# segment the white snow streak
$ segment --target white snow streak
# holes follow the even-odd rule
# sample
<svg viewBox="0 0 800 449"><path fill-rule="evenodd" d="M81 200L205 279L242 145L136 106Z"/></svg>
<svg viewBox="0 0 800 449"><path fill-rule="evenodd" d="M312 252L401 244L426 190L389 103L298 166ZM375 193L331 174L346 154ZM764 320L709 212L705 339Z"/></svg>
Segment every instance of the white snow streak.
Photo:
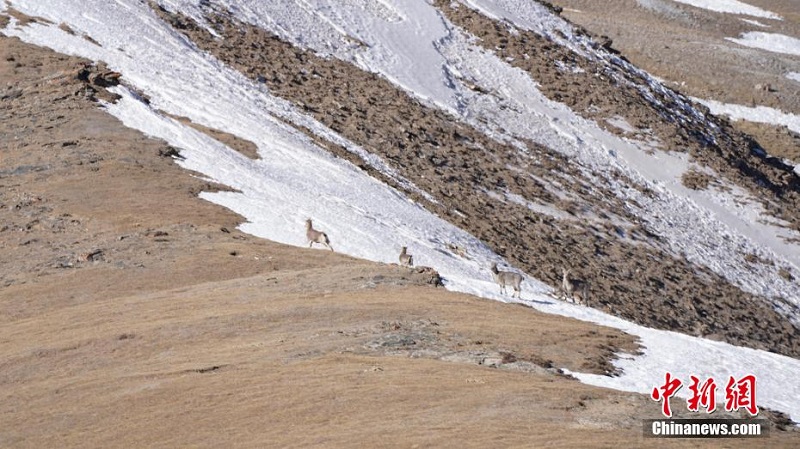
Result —
<svg viewBox="0 0 800 449"><path fill-rule="evenodd" d="M772 52L800 56L800 39L780 34L753 31L742 34L740 38L727 38L725 39L743 46L760 49Z"/></svg>
<svg viewBox="0 0 800 449"><path fill-rule="evenodd" d="M800 115L788 113L772 108L764 106L759 106L751 107L742 105L722 103L714 100L694 99L694 100L707 106L712 113L716 115L726 115L735 120L745 120L758 123L772 124L778 126L785 126L796 133L800 133Z"/></svg>
<svg viewBox="0 0 800 449"><path fill-rule="evenodd" d="M769 28L770 26L768 25L755 20L747 19L739 19L743 22L755 26L762 28Z"/></svg>
<svg viewBox="0 0 800 449"><path fill-rule="evenodd" d="M746 15L763 18L781 20L780 16L776 14L748 4L735 0L673 0L677 2L712 11L733 14Z"/></svg>

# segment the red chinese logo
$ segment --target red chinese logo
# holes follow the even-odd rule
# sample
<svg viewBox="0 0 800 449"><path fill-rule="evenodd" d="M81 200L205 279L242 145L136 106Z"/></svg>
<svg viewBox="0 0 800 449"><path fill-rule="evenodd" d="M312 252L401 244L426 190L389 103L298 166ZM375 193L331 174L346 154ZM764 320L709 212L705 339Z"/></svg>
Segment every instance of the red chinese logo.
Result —
<svg viewBox="0 0 800 449"><path fill-rule="evenodd" d="M665 382L662 386L654 388L651 394L651 398L656 401L663 400L662 408L662 412L667 418L672 416L669 399L676 394L678 390L682 387L682 382L678 379L673 379L671 373L667 372L665 376Z"/></svg>
<svg viewBox="0 0 800 449"><path fill-rule="evenodd" d="M707 413L712 413L716 408L716 402L715 398L716 394L716 384L713 378L708 378L701 386L698 377L693 375L690 376L691 382L689 389L692 393L691 397L687 400L688 410L696 412L699 411L699 407L701 406L706 409Z"/></svg>
<svg viewBox="0 0 800 449"><path fill-rule="evenodd" d="M746 409L752 416L756 416L758 412L756 401L756 377L752 375L746 375L738 380L730 376L725 388L725 398L724 407L727 412L734 412L741 408ZM709 378L702 382L697 376L691 375L690 379L689 390L691 394L687 401L687 407L689 411L698 412L702 408L709 414L716 410L716 398L717 384L713 378ZM667 372L663 384L652 389L651 398L655 401L662 401L662 412L667 418L672 416L669 399L675 395L683 385L681 380L673 377L671 373Z"/></svg>
<svg viewBox="0 0 800 449"><path fill-rule="evenodd" d="M731 375L725 389L726 398L725 403L725 411L735 411L740 408L744 408L753 416L757 415L758 411L756 404L756 379L754 375L746 375L737 381Z"/></svg>

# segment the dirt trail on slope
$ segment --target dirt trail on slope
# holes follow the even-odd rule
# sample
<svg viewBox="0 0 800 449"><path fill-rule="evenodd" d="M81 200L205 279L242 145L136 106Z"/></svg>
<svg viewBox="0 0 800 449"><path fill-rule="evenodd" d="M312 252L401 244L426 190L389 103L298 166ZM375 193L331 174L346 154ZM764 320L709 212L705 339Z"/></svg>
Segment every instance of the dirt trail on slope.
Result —
<svg viewBox="0 0 800 449"><path fill-rule="evenodd" d="M4 144L0 179L0 447L165 447L434 446L608 445L665 447L641 438L641 419L659 416L659 405L644 396L589 387L558 373L560 368L599 373L609 372L612 352L638 350L633 339L619 331L537 312L525 307L477 299L430 286L430 273L363 261L325 251L290 247L250 237L234 229L242 218L225 209L197 198L197 191L214 188L173 163L174 148L127 128L97 107L96 98L112 98L101 85L116 78L97 66L0 36L0 76L7 84L0 100L0 139ZM796 443L797 433L774 430L770 442L787 448ZM667 443L666 447L697 447L680 441ZM303 227L298 223L298 244L302 244Z"/></svg>
<svg viewBox="0 0 800 449"><path fill-rule="evenodd" d="M561 268L569 263L579 277L592 280L592 306L644 325L701 336L796 357L800 356L800 331L787 322L767 301L746 294L709 270L693 266L668 254L606 186L592 183L561 155L541 146L529 143L527 156L516 148L497 142L437 110L425 107L384 79L337 60L322 58L286 43L270 33L217 14L206 17L223 38L219 40L187 18L173 15L155 6L155 11L204 49L245 74L265 84L275 94L294 102L331 129L391 163L402 175L436 198L438 205L420 201L432 211L473 234L528 273L557 287L561 281ZM564 212L565 219L533 212L525 203L496 199L508 193L519 196L532 203L548 205ZM337 156L352 159L346 151L327 145ZM569 191L569 199L561 199L551 192L560 190ZM362 165L372 175L383 178Z"/></svg>

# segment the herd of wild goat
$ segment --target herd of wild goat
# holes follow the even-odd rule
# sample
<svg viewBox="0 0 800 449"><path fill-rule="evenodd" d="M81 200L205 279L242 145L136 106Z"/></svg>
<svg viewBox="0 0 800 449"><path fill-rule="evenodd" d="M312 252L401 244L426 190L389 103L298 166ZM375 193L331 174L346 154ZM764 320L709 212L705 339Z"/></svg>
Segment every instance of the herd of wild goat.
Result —
<svg viewBox="0 0 800 449"><path fill-rule="evenodd" d="M590 286L588 282L580 279L574 279L570 277L571 270L562 267L562 276L561 295L564 300L568 299L574 303L588 305L589 299L589 290ZM496 263L493 263L490 268L494 281L500 286L501 294L506 294L506 287L510 287L513 291L512 296L519 298L521 293L521 284L524 278L521 274L513 272L499 270ZM314 243L322 245L333 252L333 248L330 243L330 239L326 233L313 228L312 220L310 218L306 220L306 235L310 249ZM400 266L413 267L413 256L407 252L407 247L403 245L399 257Z"/></svg>

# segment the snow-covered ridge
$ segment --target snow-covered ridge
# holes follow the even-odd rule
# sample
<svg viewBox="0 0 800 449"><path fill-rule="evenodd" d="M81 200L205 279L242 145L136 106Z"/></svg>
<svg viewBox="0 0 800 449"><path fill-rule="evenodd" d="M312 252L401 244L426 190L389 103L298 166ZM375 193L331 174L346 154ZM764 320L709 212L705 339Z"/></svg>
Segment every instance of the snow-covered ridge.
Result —
<svg viewBox="0 0 800 449"><path fill-rule="evenodd" d="M448 281L448 288L497 299L498 293L485 267L499 258L473 237L434 216L347 163L335 159L281 119L317 128L320 124L198 49L161 21L139 0L52 0L11 0L11 6L29 15L41 16L91 36L100 46L49 25L35 24L19 29L13 22L4 32L59 51L103 61L151 98L153 109L139 102L123 89L117 91L124 98L106 108L129 126L164 139L182 150L184 166L242 191L202 195L247 217L244 231L280 242L303 245L302 221L309 215L333 237L338 251L374 260L393 262L400 245L407 245L419 263L436 267ZM264 26L300 45L343 58L377 73L473 124L479 117L507 127L507 138L529 138L554 148L599 171L615 169L652 186L658 200L639 197L641 215L679 251L763 295L787 292L796 300L798 290L768 270L754 273L730 262L746 250L797 266L797 248L778 248L757 238L764 228L746 230L752 223L745 217L722 217L701 201L687 197L675 178L686 168L668 155L645 155L635 143L623 141L575 115L570 109L545 99L528 76L470 43L472 39L445 21L425 0L383 1L377 10L363 10L361 2L303 1L300 9L295 2L220 1L246 21ZM637 326L594 310L563 303L548 296L549 287L529 277L523 286L525 301L540 309L617 327L640 336L646 348L645 355L620 360L624 375L614 378L579 375L584 381L646 394L663 380L665 371L686 379L689 374L719 378L756 374L759 379L759 404L789 413L797 421L800 415L800 361L768 353ZM218 142L155 112L160 109L255 142L263 159L255 161L244 158ZM494 87L500 98L479 95L453 81L452 73L459 73L481 85ZM170 0L167 4L201 14L199 2ZM462 258L447 251L449 242L466 248L471 259ZM368 44L368 48L355 47L350 36ZM539 17L544 21L556 20L551 15ZM628 189L619 195L634 195Z"/></svg>
<svg viewBox="0 0 800 449"><path fill-rule="evenodd" d="M570 49L588 60L600 62L606 76L611 77L615 82L633 87L655 108L671 116L674 121L693 123L706 121L704 116L684 97L665 87L662 81L635 66L619 56L600 47L587 36L575 29L572 24L551 12L538 2L521 0L499 0L495 1L477 0L458 0L462 3L489 17L504 21L520 29L534 32ZM709 141L715 140L713 127L705 138ZM671 107L667 107L664 102L670 103Z"/></svg>

